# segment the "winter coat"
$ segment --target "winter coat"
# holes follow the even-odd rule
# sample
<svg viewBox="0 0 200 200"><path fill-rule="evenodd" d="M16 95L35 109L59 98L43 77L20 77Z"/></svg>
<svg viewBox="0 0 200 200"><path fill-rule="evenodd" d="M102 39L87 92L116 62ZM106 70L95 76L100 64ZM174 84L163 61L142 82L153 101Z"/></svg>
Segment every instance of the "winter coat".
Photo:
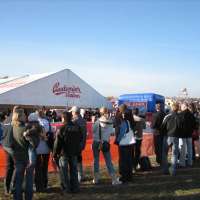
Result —
<svg viewBox="0 0 200 200"><path fill-rule="evenodd" d="M111 134L114 133L113 125L113 121L111 119L107 119L103 116L99 118L93 125L93 141L99 142L100 141L99 132L99 126L101 126L101 139L102 141L106 141L109 142Z"/></svg>
<svg viewBox="0 0 200 200"><path fill-rule="evenodd" d="M76 156L80 154L81 148L80 144L81 142L81 132L80 127L75 124L72 122L69 123L64 125L60 128L60 129L56 137L56 139L54 144L54 148L53 152L54 156L59 155L62 153L66 156Z"/></svg>
<svg viewBox="0 0 200 200"><path fill-rule="evenodd" d="M72 121L80 127L81 135L81 140L80 147L81 145L81 150L85 150L84 149L86 145L87 132L86 121L87 120L84 120L81 116L80 114L78 117L79 118L77 118Z"/></svg>
<svg viewBox="0 0 200 200"><path fill-rule="evenodd" d="M158 112L157 112L153 114L152 127L154 129L160 133L161 128L163 120L166 114L164 113L166 112L160 111Z"/></svg>
<svg viewBox="0 0 200 200"><path fill-rule="evenodd" d="M4 124L3 127L2 143L2 146L6 148L11 148L13 145L13 128L11 124L9 122L8 124Z"/></svg>
<svg viewBox="0 0 200 200"><path fill-rule="evenodd" d="M163 135L171 137L178 137L178 138L182 137L183 133L182 132L182 122L180 113L174 112L173 112L169 114L165 117L161 126L161 130L162 134Z"/></svg>
<svg viewBox="0 0 200 200"><path fill-rule="evenodd" d="M193 114L187 109L188 110L183 111L180 113L182 122L182 136L183 138L187 138L192 137L192 134L196 127L196 120Z"/></svg>
<svg viewBox="0 0 200 200"><path fill-rule="evenodd" d="M14 157L16 160L27 161L28 159L28 149L29 143L25 138L23 134L24 134L25 130L25 125L22 124L18 126L13 126L13 146L12 146Z"/></svg>

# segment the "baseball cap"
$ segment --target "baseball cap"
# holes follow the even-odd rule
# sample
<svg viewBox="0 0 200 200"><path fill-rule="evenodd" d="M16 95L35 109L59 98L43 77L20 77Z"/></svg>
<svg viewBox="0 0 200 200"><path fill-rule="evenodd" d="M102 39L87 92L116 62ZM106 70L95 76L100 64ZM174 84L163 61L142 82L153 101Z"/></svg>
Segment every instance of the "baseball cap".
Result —
<svg viewBox="0 0 200 200"><path fill-rule="evenodd" d="M71 112L80 113L80 109L76 106L74 106L68 111Z"/></svg>
<svg viewBox="0 0 200 200"><path fill-rule="evenodd" d="M38 114L36 113L32 113L28 116L28 120L29 122L38 121Z"/></svg>

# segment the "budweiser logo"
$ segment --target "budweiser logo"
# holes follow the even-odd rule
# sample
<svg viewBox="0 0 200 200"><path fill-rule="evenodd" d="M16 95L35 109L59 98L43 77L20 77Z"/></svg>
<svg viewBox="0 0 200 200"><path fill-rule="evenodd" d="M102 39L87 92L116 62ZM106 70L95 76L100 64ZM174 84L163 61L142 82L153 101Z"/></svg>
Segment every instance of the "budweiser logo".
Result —
<svg viewBox="0 0 200 200"><path fill-rule="evenodd" d="M125 102L126 105L132 107L143 107L147 108L147 102Z"/></svg>
<svg viewBox="0 0 200 200"><path fill-rule="evenodd" d="M67 86L65 85L61 87L59 82L56 82L53 87L53 93L56 95L60 95L64 94L66 97L73 98L80 98L80 96L81 92L80 87L74 86Z"/></svg>

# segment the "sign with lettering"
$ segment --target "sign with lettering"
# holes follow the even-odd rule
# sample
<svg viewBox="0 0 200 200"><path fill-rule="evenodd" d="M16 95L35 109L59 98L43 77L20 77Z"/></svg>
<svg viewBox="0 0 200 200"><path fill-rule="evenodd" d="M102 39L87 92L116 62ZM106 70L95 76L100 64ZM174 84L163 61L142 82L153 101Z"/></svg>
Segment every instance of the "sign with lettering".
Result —
<svg viewBox="0 0 200 200"><path fill-rule="evenodd" d="M132 109L137 108L138 108L141 114L145 114L147 111L147 102L125 102L125 103L128 107Z"/></svg>
<svg viewBox="0 0 200 200"><path fill-rule="evenodd" d="M61 87L60 82L56 82L53 86L53 89L52 90L54 95L64 95L65 97L72 98L80 98L81 92L80 87L78 86L73 86L75 85L71 86L64 85L62 86Z"/></svg>

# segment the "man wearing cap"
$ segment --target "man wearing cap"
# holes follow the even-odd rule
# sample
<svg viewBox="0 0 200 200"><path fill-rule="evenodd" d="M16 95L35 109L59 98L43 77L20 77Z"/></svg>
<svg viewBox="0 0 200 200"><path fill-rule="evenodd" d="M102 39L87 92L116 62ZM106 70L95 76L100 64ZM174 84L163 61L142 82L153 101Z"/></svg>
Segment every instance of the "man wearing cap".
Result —
<svg viewBox="0 0 200 200"><path fill-rule="evenodd" d="M84 149L86 144L87 130L86 126L86 122L82 117L80 114L80 110L77 106L73 106L70 111L72 114L72 121L80 127L81 135L81 141L80 146L81 151L78 157L78 174L79 182L85 179L83 177L83 173L82 156L82 152Z"/></svg>

